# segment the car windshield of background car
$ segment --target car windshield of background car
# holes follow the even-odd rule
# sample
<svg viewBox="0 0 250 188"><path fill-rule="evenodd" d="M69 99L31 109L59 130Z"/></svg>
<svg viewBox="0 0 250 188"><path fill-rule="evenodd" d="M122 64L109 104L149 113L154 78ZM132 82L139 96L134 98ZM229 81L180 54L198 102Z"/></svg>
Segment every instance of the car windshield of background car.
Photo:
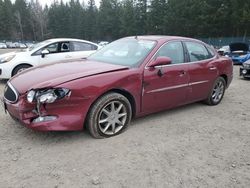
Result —
<svg viewBox="0 0 250 188"><path fill-rule="evenodd" d="M31 50L39 48L42 46L47 44L51 42L50 40L46 40L46 41L41 42L33 45L29 47L29 51L33 51Z"/></svg>

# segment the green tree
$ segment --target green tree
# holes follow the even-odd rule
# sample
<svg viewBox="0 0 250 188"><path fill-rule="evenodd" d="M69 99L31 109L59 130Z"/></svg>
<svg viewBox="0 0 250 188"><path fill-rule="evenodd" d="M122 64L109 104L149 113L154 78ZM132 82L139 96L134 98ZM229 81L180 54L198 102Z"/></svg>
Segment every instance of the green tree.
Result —
<svg viewBox="0 0 250 188"><path fill-rule="evenodd" d="M166 14L166 0L153 0L151 1L150 12L147 14L149 15L148 20L149 27L148 29L150 33L157 34L164 34L166 33L164 25L164 18Z"/></svg>
<svg viewBox="0 0 250 188"><path fill-rule="evenodd" d="M43 40L46 38L47 30L47 17L48 19L47 13L47 9L48 7L44 9L42 7L38 0L35 1L33 0L29 3L29 7L31 15L30 23L31 23L33 34L33 40Z"/></svg>
<svg viewBox="0 0 250 188"><path fill-rule="evenodd" d="M136 0L135 3L135 13L136 11L135 17L136 27L136 31L135 35L144 35L148 33L148 15L148 0Z"/></svg>
<svg viewBox="0 0 250 188"><path fill-rule="evenodd" d="M59 3L55 1L51 6L48 12L48 18L49 16L48 23L48 27L50 32L49 36L52 37L66 37L70 36L70 6L69 8L68 4L64 4L62 0Z"/></svg>
<svg viewBox="0 0 250 188"><path fill-rule="evenodd" d="M136 17L135 10L133 0L125 0L122 4L121 10L121 14L120 19L121 25L120 32L121 36L126 36L135 35L136 33L136 26L135 15Z"/></svg>
<svg viewBox="0 0 250 188"><path fill-rule="evenodd" d="M117 0L102 0L100 3L99 13L98 18L98 23L100 36L102 39L109 40L118 38L120 35L120 18L119 20L120 14L120 5Z"/></svg>
<svg viewBox="0 0 250 188"><path fill-rule="evenodd" d="M13 6L10 0L0 1L0 2L0 39L12 39L13 31L14 26L15 26L13 22L14 22L13 15Z"/></svg>
<svg viewBox="0 0 250 188"><path fill-rule="evenodd" d="M86 13L86 20L85 25L86 23L85 37L87 40L91 40L92 41L96 39L98 34L97 27L97 18L98 12L97 8L95 4L95 0L89 0L88 3Z"/></svg>
<svg viewBox="0 0 250 188"><path fill-rule="evenodd" d="M30 20L31 16L28 6L28 5L25 0L16 0L14 6L14 15L16 22L16 28L18 32L16 32L16 38L21 40L28 39L32 38L32 28Z"/></svg>
<svg viewBox="0 0 250 188"><path fill-rule="evenodd" d="M84 29L84 27L82 27L82 24L86 23L85 20L84 14L84 10L82 6L79 1L80 0L71 0L69 4L69 25L70 23L69 30L69 37L75 38L79 38L83 37Z"/></svg>

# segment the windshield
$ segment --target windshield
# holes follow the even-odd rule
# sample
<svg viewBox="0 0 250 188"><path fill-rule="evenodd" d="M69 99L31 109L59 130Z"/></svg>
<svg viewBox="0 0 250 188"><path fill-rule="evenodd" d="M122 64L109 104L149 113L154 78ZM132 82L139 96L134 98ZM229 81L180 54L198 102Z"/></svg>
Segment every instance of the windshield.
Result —
<svg viewBox="0 0 250 188"><path fill-rule="evenodd" d="M130 39L122 39L111 43L101 49L89 57L87 58L90 60L99 61L112 64L117 64L127 66L134 66L140 64L154 47L156 43L155 41L146 40Z"/></svg>
<svg viewBox="0 0 250 188"><path fill-rule="evenodd" d="M51 42L50 40L46 40L44 41L43 41L39 43L33 45L29 47L29 51L33 51L31 50L38 48Z"/></svg>

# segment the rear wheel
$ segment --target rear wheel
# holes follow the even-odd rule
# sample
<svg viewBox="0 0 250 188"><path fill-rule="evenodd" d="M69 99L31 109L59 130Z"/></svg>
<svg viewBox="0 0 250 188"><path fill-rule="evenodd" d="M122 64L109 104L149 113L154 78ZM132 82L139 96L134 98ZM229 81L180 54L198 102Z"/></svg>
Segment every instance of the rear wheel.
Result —
<svg viewBox="0 0 250 188"><path fill-rule="evenodd" d="M220 103L224 95L226 87L226 83L224 78L223 77L219 77L219 79L218 77L214 83L212 90L209 95L207 99L204 101L209 105L216 105Z"/></svg>
<svg viewBox="0 0 250 188"><path fill-rule="evenodd" d="M18 66L13 70L12 75L13 76L25 70L26 69L30 68L32 66L28 65L20 65Z"/></svg>
<svg viewBox="0 0 250 188"><path fill-rule="evenodd" d="M87 123L90 134L95 138L101 138L114 136L119 134L126 128L130 121L131 120L132 112L130 103L127 98L120 94L116 93L109 93L99 98L92 107L89 114Z"/></svg>

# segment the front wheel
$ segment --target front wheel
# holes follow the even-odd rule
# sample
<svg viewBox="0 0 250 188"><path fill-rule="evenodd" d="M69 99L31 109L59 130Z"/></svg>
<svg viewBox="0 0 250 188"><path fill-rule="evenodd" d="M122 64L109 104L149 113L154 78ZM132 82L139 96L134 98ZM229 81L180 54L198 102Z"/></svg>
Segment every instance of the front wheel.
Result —
<svg viewBox="0 0 250 188"><path fill-rule="evenodd" d="M95 138L101 138L114 136L119 134L126 128L129 123L131 119L132 115L131 105L128 99L122 95L117 93L108 93L97 100L93 106L91 108L88 117L87 123L90 134Z"/></svg>
<svg viewBox="0 0 250 188"><path fill-rule="evenodd" d="M224 95L226 87L226 83L224 78L222 77L220 77L216 79L213 86L212 90L209 95L207 99L204 101L209 105L216 105L220 103Z"/></svg>
<svg viewBox="0 0 250 188"><path fill-rule="evenodd" d="M32 66L28 65L20 65L18 66L13 70L12 75L13 76L19 73L20 73L26 69L30 68Z"/></svg>

